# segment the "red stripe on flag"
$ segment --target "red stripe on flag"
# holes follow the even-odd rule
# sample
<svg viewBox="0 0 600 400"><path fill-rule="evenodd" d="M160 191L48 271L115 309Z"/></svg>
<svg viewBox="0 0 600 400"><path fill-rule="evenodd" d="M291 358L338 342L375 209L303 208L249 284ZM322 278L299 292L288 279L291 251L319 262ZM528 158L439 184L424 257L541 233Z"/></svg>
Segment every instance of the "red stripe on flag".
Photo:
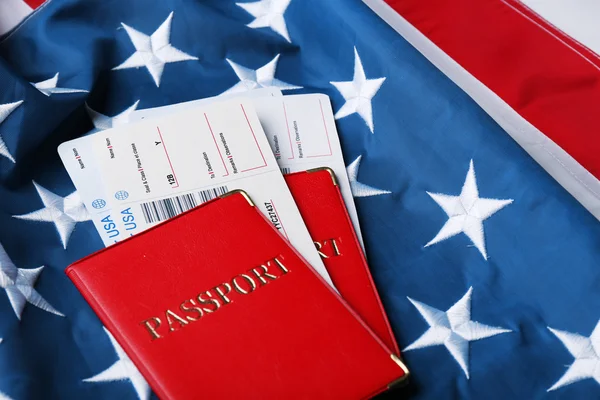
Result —
<svg viewBox="0 0 600 400"><path fill-rule="evenodd" d="M560 146L596 177L600 178L600 140L599 129L600 115L597 110L600 103L600 61L594 53L559 32L528 9L514 1L490 0L386 0L388 4L476 78L496 93L516 111Z"/></svg>

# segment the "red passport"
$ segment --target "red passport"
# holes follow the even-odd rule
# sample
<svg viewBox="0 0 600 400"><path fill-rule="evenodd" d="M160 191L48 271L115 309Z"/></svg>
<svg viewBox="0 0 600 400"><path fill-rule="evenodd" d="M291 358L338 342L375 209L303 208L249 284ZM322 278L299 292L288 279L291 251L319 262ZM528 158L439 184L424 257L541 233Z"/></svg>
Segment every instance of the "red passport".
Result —
<svg viewBox="0 0 600 400"><path fill-rule="evenodd" d="M289 174L284 177L329 274L340 294L389 348L399 355L399 349L370 273L369 268L346 208L333 171L327 167Z"/></svg>
<svg viewBox="0 0 600 400"><path fill-rule="evenodd" d="M127 353L161 399L188 399L211 398L236 399L358 399L371 397L404 380L408 372L402 363L373 333L351 309L300 256L257 209L245 193L237 191L216 199L120 243L96 253L70 266L66 273Z"/></svg>

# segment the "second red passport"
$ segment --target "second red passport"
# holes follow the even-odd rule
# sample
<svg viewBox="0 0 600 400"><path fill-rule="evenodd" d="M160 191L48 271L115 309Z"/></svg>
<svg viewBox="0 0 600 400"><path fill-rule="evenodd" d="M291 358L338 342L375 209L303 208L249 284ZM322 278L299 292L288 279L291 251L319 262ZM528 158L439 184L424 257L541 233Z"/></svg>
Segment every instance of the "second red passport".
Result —
<svg viewBox="0 0 600 400"><path fill-rule="evenodd" d="M366 260L347 211L333 171L327 167L284 175L289 188L334 284L341 295L395 354L399 354L399 350L370 273Z"/></svg>
<svg viewBox="0 0 600 400"><path fill-rule="evenodd" d="M161 399L188 399L209 398L232 399L359 399L370 397L405 379L407 372L404 366L343 301L301 257L254 206L242 191L219 198L127 240L87 257L68 268L67 273Z"/></svg>

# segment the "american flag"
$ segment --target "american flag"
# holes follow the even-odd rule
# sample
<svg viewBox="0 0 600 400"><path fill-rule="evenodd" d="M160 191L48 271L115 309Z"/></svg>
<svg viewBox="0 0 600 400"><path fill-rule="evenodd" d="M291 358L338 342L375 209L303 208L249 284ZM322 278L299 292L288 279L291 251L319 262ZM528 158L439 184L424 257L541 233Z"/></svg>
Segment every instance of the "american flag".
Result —
<svg viewBox="0 0 600 400"><path fill-rule="evenodd" d="M103 247L87 212L57 156L56 147L64 141L112 126L115 118L126 120L131 111L221 94L234 86L252 88L279 86L286 93L325 93L331 97L358 210L370 267L412 377L404 395L415 399L466 398L485 399L600 399L600 172L597 106L600 102L600 36L585 28L597 23L598 7L567 13L557 1L477 0L258 0L172 0L166 1L0 0L0 179L0 399L147 399L154 396L142 376L64 275L65 266ZM585 0L573 0L571 7L584 6Z"/></svg>

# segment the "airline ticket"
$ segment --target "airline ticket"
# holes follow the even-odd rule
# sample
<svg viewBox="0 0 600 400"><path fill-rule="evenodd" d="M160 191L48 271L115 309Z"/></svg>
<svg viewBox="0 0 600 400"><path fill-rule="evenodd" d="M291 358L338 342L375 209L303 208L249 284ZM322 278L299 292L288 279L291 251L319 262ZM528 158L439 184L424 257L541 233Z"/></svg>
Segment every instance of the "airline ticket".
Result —
<svg viewBox="0 0 600 400"><path fill-rule="evenodd" d="M274 155L283 173L297 172L320 167L329 167L335 172L345 204L360 242L364 247L357 213L346 170L340 143L330 102L328 96L321 94L305 94L276 97L261 96L251 99L253 103ZM178 104L135 111L130 117L130 121L154 118L179 112L196 106L197 102L188 102ZM206 102L221 101L219 97L200 100Z"/></svg>
<svg viewBox="0 0 600 400"><path fill-rule="evenodd" d="M107 199L101 172L96 162L89 136L85 136L62 145L57 149L64 165L87 209L92 216L92 220L105 246L114 244L128 236L118 223L119 219L113 215L112 206ZM238 98L282 97L281 90L274 88L261 88L244 93L219 96L191 101L174 105L178 107L185 104L188 108L192 108L212 102L216 99L224 100ZM128 121L118 120L113 121L120 125L140 119L139 117L130 117Z"/></svg>

